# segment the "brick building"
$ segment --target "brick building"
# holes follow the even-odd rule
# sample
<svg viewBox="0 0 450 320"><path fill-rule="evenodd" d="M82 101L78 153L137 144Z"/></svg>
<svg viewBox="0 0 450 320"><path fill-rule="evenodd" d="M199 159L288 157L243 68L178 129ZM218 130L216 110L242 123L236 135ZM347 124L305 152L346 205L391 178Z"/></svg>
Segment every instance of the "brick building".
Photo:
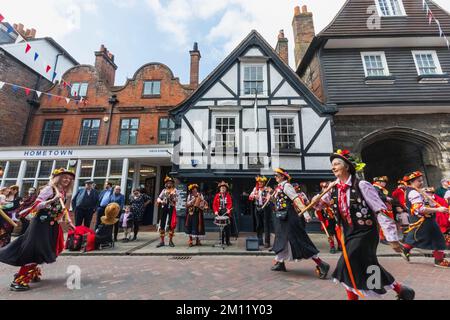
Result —
<svg viewBox="0 0 450 320"><path fill-rule="evenodd" d="M32 185L37 186L45 183L52 169L58 167L72 167L76 172L75 189L88 179L93 179L100 189L106 180L121 186L124 193L129 195L133 187L144 186L149 194L156 195L159 191L162 177L171 170L172 139L174 124L169 118L168 111L186 99L198 85L200 53L196 44L191 52L191 83L183 85L166 65L159 63L145 64L136 71L133 77L121 86L115 86L115 74L117 67L114 61L114 56L102 45L99 51L95 52L95 65L79 65L70 69L63 75L63 79L71 85L66 86L62 83L57 83L50 88L47 93L73 99L69 103L64 99L50 98L43 93L40 101L40 105L33 118L27 138L26 147L12 150L0 149L0 159L9 159L20 167L16 180L4 180L3 184L17 183L25 188Z"/></svg>
<svg viewBox="0 0 450 320"><path fill-rule="evenodd" d="M438 185L441 177L450 174L450 85L449 81L450 65L450 53L434 22L430 25L421 0L348 0L330 24L316 36L312 16L305 5L301 11L297 6L293 21L296 49L297 73L317 96L325 103L338 105L338 113L334 116L335 147L351 149L367 163L365 173L367 180L379 175L390 176L391 188L405 173L415 170L423 170L429 185ZM439 20L442 28L446 33L450 33L450 14L432 1L426 0L435 18Z"/></svg>
<svg viewBox="0 0 450 320"><path fill-rule="evenodd" d="M59 64L52 64L62 70L61 67L73 66L79 64L66 51L50 38L44 40L35 38L36 30L30 29L25 30L23 24L15 24L13 28L8 24L4 23L0 23L0 81L41 91L45 91L51 86L51 82L47 79L43 78L43 73L36 68L33 68L33 64L24 58L25 43L21 42L15 44L18 34L19 34L34 46L39 44L39 52L49 60L59 54L66 56L59 59ZM27 96L23 89L13 90L12 85L5 85L0 91L0 118L2 121L2 128L0 131L0 146L19 146L25 143L26 135L33 113L38 103L36 94L34 92Z"/></svg>

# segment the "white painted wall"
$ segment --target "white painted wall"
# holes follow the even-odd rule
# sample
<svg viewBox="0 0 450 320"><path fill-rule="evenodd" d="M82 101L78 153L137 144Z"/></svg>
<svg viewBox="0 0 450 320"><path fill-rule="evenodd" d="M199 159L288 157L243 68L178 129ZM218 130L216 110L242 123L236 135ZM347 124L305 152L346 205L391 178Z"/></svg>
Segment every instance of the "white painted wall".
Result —
<svg viewBox="0 0 450 320"><path fill-rule="evenodd" d="M54 70L53 69L56 61L56 57L59 51L45 39L30 41L31 49L28 53L25 53L26 43L21 43L7 44L0 46L5 50L26 65L50 81L52 80ZM57 76L54 80L60 80L63 74L69 69L75 66L66 56L59 56L56 70ZM39 53L39 57L35 63L34 59L35 52ZM46 74L46 69L47 65L50 65L52 69Z"/></svg>

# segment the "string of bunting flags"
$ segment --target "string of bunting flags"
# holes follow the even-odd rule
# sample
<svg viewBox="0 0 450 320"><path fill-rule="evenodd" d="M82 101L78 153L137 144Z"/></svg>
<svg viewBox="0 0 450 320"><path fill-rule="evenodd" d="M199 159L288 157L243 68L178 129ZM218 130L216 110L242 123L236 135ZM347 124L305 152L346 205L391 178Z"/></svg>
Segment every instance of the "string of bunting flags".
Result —
<svg viewBox="0 0 450 320"><path fill-rule="evenodd" d="M24 46L25 54L30 54L28 53L33 52L32 48L33 48L31 44L17 32L17 38L15 42L17 45ZM34 51L34 55L33 60L36 63L40 63L43 71L44 70L47 75L53 68L48 63L43 61L40 55L37 51ZM64 89L68 87L72 89L71 83L61 78L60 84ZM7 29L7 33L11 33L14 32L14 28L11 23L4 23L4 25ZM56 70L53 70L53 73L51 75L52 82L54 83L57 76ZM0 23L5 22L5 18L0 12ZM77 92L72 92L72 96L77 96Z"/></svg>
<svg viewBox="0 0 450 320"><path fill-rule="evenodd" d="M440 22L434 15L427 2L427 0L423 0L423 8L426 12L429 22L429 24L430 26L434 19L434 21L437 25L439 30L439 33L440 37L444 38L444 39L449 50L450 50L450 41L443 30Z"/></svg>
<svg viewBox="0 0 450 320"><path fill-rule="evenodd" d="M38 98L39 98L43 95L47 97L49 99L55 98L58 102L62 100L63 100L68 104L72 101L74 101L76 105L80 104L80 103L86 106L87 105L87 101L88 100L83 97L79 97L71 98L52 94L48 93L44 93L40 91L26 87L21 86L16 84L10 83L4 81L0 81L0 90L2 90L5 86L9 86L13 92L17 93L20 89L24 90L25 94L29 96L31 92L35 92Z"/></svg>

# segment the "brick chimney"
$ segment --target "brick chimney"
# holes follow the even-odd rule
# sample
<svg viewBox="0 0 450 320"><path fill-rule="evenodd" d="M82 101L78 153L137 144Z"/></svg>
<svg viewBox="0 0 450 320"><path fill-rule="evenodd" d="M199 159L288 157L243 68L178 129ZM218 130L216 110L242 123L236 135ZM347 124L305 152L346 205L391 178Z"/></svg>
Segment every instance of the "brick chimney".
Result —
<svg viewBox="0 0 450 320"><path fill-rule="evenodd" d="M285 36L284 34L284 30L280 30L279 33L278 37L278 41L275 49L278 54L283 61L288 65L289 65L288 45L288 40Z"/></svg>
<svg viewBox="0 0 450 320"><path fill-rule="evenodd" d="M34 28L25 30L24 25L21 23L17 24L13 24L14 29L25 39L27 40L34 39L36 35L36 31Z"/></svg>
<svg viewBox="0 0 450 320"><path fill-rule="evenodd" d="M95 68L96 68L101 80L102 80L109 86L113 86L115 81L115 73L117 69L117 65L114 62L114 55L110 53L104 45L101 45L100 50L95 53Z"/></svg>
<svg viewBox="0 0 450 320"><path fill-rule="evenodd" d="M190 51L191 62L190 67L190 87L194 89L198 88L199 82L199 71L201 55L199 50L198 49L198 44L199 43L195 42L192 51Z"/></svg>
<svg viewBox="0 0 450 320"><path fill-rule="evenodd" d="M315 31L313 19L313 15L310 11L309 13L306 5L303 5L301 11L299 6L295 7L293 20L292 24L293 28L295 43L295 63L297 67L303 58L305 54L315 35Z"/></svg>

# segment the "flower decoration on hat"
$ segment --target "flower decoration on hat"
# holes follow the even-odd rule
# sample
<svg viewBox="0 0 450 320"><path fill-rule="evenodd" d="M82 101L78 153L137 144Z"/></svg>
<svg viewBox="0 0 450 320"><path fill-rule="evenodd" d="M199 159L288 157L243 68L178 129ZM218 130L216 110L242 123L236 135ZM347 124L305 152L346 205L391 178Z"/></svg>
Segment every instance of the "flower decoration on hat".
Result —
<svg viewBox="0 0 450 320"><path fill-rule="evenodd" d="M164 180L164 183L170 182L174 182L173 178L169 177L171 176L166 176Z"/></svg>
<svg viewBox="0 0 450 320"><path fill-rule="evenodd" d="M73 176L71 177L75 177L75 173L71 170L68 170L64 168L58 168L60 169L55 169L52 173L52 177L55 177L63 174L67 174Z"/></svg>
<svg viewBox="0 0 450 320"><path fill-rule="evenodd" d="M406 183L410 182L415 179L423 176L423 173L419 171L414 171L416 172L413 172L407 175L403 178L403 181L408 182Z"/></svg>
<svg viewBox="0 0 450 320"><path fill-rule="evenodd" d="M258 176L255 178L256 182L263 182L263 183L267 182L268 179L264 176Z"/></svg>
<svg viewBox="0 0 450 320"><path fill-rule="evenodd" d="M197 189L197 191L199 187L198 184L191 184L188 186L188 190L191 191L194 189Z"/></svg>
<svg viewBox="0 0 450 320"><path fill-rule="evenodd" d="M364 163L358 158L352 155L349 150L343 149L345 150L339 149L329 157L332 162L335 158L339 158L343 160L349 165L350 165L350 170L353 174L361 171L365 168L366 164Z"/></svg>
<svg viewBox="0 0 450 320"><path fill-rule="evenodd" d="M291 180L291 176L289 174L285 169L281 168L278 168L273 171L277 174L279 174L283 176L288 180L290 181Z"/></svg>

